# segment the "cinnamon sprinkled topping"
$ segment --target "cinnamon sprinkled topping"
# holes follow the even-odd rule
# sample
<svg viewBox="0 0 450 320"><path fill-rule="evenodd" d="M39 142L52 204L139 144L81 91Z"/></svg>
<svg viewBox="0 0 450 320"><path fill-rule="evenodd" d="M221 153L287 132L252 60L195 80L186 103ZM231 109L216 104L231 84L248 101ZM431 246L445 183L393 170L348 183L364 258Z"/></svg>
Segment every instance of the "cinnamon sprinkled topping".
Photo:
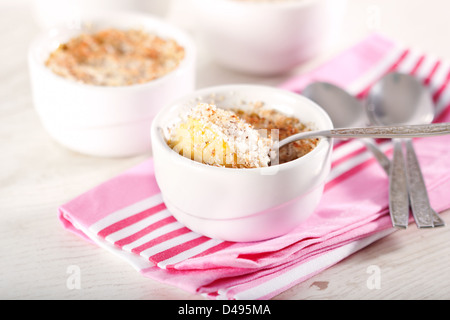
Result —
<svg viewBox="0 0 450 320"><path fill-rule="evenodd" d="M246 122L250 124L256 129L266 129L269 133L270 138L270 132L279 129L279 141L299 133L312 130L307 125L303 123L298 119L293 117L289 117L282 113L276 110L266 108L262 102L255 102L249 110L236 110L237 115ZM317 146L320 139L304 139L292 143L284 147L279 150L279 163L282 164L295 160L304 156L313 150Z"/></svg>
<svg viewBox="0 0 450 320"><path fill-rule="evenodd" d="M275 110L264 108L263 103L259 102L244 110L238 108L235 112L221 109L212 104L200 103L186 114L175 124L168 129L168 145L182 155L195 161L210 165L234 168L256 168L269 166L271 149L276 139L284 139L290 136L310 129L298 119L287 116ZM319 139L310 139L294 142L279 150L279 163L281 164L295 160L309 153L317 146Z"/></svg>
<svg viewBox="0 0 450 320"><path fill-rule="evenodd" d="M225 110L218 108L214 105L200 103L189 112L181 121L173 127L169 129L170 135L168 143L173 149L186 156L194 160L215 166L221 166L233 168L252 168L267 167L270 161L269 154L273 143L271 139L261 136L259 132L250 125L238 117L234 112Z"/></svg>
<svg viewBox="0 0 450 320"><path fill-rule="evenodd" d="M173 40L165 40L153 34L149 34L140 30L131 30L125 31L113 29L108 29L92 34L82 34L59 46L57 50L51 53L46 63L47 67L60 76L87 84L102 86L125 86L145 83L163 76L177 68L185 55L185 50Z"/></svg>

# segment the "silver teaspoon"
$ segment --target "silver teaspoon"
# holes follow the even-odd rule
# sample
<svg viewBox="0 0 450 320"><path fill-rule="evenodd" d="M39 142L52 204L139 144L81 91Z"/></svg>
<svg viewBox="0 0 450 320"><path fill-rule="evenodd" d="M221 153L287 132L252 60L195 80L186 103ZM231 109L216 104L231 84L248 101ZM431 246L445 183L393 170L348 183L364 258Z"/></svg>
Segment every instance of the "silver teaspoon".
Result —
<svg viewBox="0 0 450 320"><path fill-rule="evenodd" d="M394 72L387 75L378 82L371 91L367 104L368 114L374 123L381 125L418 124L427 124L432 122L434 118L434 106L429 92L417 78L403 73ZM416 223L419 228L427 228L440 227L446 225L440 217L431 207L422 172L411 139L409 138L403 140L395 139L394 163L397 162L396 169L391 173L398 176L398 184L404 179L402 170L405 170L406 175L406 179L412 211ZM402 142L406 143L406 169L404 166L403 154L401 146Z"/></svg>
<svg viewBox="0 0 450 320"><path fill-rule="evenodd" d="M408 138L414 138L438 136L450 134L450 123L442 123L440 124L418 125L392 126L379 126L360 128L346 128L329 130L304 132L289 137L279 142L276 147L281 148L288 144L299 140L324 137L325 138L350 139L353 138L380 138L385 139Z"/></svg>

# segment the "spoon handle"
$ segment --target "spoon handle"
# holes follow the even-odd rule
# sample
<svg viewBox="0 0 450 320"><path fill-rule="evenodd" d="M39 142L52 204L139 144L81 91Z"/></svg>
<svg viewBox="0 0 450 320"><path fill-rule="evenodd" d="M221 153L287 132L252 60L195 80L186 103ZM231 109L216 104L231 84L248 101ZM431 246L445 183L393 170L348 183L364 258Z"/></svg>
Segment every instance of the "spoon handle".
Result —
<svg viewBox="0 0 450 320"><path fill-rule="evenodd" d="M280 141L279 148L296 141L304 139L323 137L346 139L355 138L382 138L386 139L407 138L415 138L437 136L450 134L450 123L443 123L441 124L420 125L398 126L370 127L360 128L335 129L331 130L305 132L294 135Z"/></svg>
<svg viewBox="0 0 450 320"><path fill-rule="evenodd" d="M405 229L408 227L409 213L409 198L407 181L405 161L403 154L401 139L394 139L394 152L393 161L390 170L389 204L391 218L393 226L397 228Z"/></svg>
<svg viewBox="0 0 450 320"><path fill-rule="evenodd" d="M411 205L414 218L418 228L429 228L445 226L445 223L440 217L431 207L426 187L419 163L416 155L412 141L410 139L406 141L407 167L407 174Z"/></svg>
<svg viewBox="0 0 450 320"><path fill-rule="evenodd" d="M339 129L331 130L331 134L333 137L346 138L359 138L363 137L382 138L410 138L427 137L441 135L450 134L450 123L442 123L442 124L399 126L374 127L360 128Z"/></svg>
<svg viewBox="0 0 450 320"><path fill-rule="evenodd" d="M365 145L368 150L372 152L373 155L380 165L384 170L387 174L389 176L391 164L390 160L383 151L382 152L376 143L373 139L365 138L361 140Z"/></svg>

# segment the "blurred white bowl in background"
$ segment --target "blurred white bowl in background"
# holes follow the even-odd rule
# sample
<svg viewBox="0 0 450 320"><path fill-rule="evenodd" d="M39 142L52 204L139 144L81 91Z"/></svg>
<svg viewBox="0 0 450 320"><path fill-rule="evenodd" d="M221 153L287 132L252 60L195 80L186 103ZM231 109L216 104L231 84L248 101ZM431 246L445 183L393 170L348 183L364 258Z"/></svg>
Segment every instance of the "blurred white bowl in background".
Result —
<svg viewBox="0 0 450 320"><path fill-rule="evenodd" d="M241 72L260 75L271 75L286 72L320 53L338 39L346 8L346 0L310 0L263 2L246 2L231 0L192 0L196 16L196 29L210 51L218 63Z"/></svg>
<svg viewBox="0 0 450 320"><path fill-rule="evenodd" d="M94 15L108 14L114 12L131 12L148 13L164 18L168 11L170 4L170 0L80 0L32 0L33 4L33 13L38 24L43 28L47 28L64 24L69 27L76 26L86 17Z"/></svg>
<svg viewBox="0 0 450 320"><path fill-rule="evenodd" d="M101 17L86 20L90 26L89 31L110 27L123 29L138 28L165 38L173 39L185 49L185 58L175 70L162 77L144 84L116 87L108 87L85 84L66 79L53 73L45 64L49 54L61 44L82 33L84 29L52 28L42 33L31 44L28 57L34 104L45 128L55 140L72 150L88 155L106 157L120 157L131 156L151 151L151 122L160 109L174 100L195 89L196 48L190 37L180 30L156 18L138 14L108 14Z"/></svg>

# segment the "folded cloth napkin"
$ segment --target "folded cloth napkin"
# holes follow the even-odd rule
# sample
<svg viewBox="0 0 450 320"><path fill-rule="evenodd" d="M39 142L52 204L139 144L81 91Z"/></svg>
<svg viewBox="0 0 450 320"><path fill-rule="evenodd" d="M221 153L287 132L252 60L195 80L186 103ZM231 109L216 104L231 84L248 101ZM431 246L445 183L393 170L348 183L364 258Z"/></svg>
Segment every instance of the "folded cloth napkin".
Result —
<svg viewBox="0 0 450 320"><path fill-rule="evenodd" d="M127 261L145 276L214 299L269 299L306 280L377 240L393 232L388 210L388 180L385 173L359 141L352 140L335 146L331 171L320 206L307 221L285 236L257 243L234 243L215 240L192 232L174 219L163 203L154 175L153 164L151 159L82 195L59 208L59 217L64 227L82 237L118 255ZM432 56L422 54L418 51L405 48L379 35L371 35L323 66L307 74L294 78L282 85L284 89L299 92L312 81L329 81L341 86L358 96L363 97L374 82L387 72L397 70L414 74L422 79L432 92L438 116L437 121L450 121L450 65ZM424 173L432 204L438 212L450 207L448 192L450 184L450 136L415 140L415 145ZM389 156L393 148L389 142L381 141L380 146Z"/></svg>

